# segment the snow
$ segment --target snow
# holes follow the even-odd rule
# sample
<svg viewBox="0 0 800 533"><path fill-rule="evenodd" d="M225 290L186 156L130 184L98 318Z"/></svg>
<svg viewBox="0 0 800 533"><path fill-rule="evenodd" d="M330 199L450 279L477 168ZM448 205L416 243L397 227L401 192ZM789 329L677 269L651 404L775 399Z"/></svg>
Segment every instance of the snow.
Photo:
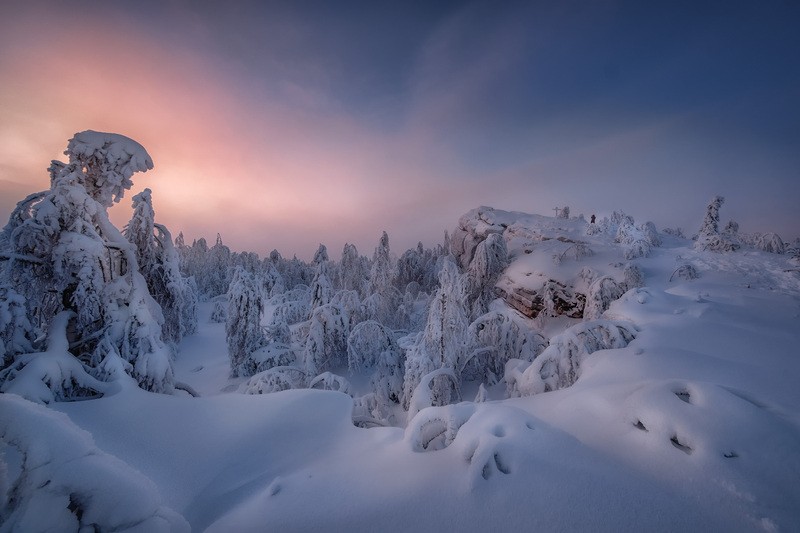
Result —
<svg viewBox="0 0 800 533"><path fill-rule="evenodd" d="M464 254L474 254L481 236L503 234L510 263L499 279L498 288L539 290L550 279L582 292L606 276L621 285L632 278L626 267L638 267L643 287L631 287L615 301L603 301L591 323L561 315L524 318L498 300L490 307L549 339L549 345L533 362L511 359L505 376L530 370L539 379L520 397L504 399L506 382L474 386L481 401L431 407L429 381L443 374L454 375L462 369L439 369L421 379L409 418L395 418L403 427L357 428L353 423L354 399L332 390L295 389L269 394L248 394L247 378L231 378L223 323L209 322L214 302L199 304L198 332L182 339L174 366L175 379L196 389L201 396L155 394L124 386L98 399L39 407L7 394L2 396L3 445L9 449L9 427L24 425L26 442L45 457L54 477L68 453L98 461L101 466L71 467L69 480L110 498L124 490L137 494L136 516L161 517L177 531L185 526L178 514L196 531L729 531L794 531L800 523L800 356L800 277L787 256L746 248L728 254L695 249L691 241L662 233L647 255L625 260L627 244L615 241L617 230L588 231L586 222L480 208L462 217L456 244ZM564 382L541 373L548 362L577 364L580 369ZM29 509L63 509L63 494ZM9 477L19 470L20 456L6 449ZM118 474L118 485L93 477L105 467ZM586 244L593 254L563 254L578 241ZM699 277L672 274L689 264ZM0 507L2 520L17 520L7 507ZM570 342L579 347L568 362L564 358ZM118 511L91 515L116 521ZM331 373L327 389L343 386ZM559 385L546 388L542 385L548 376ZM397 343L408 349L412 341L408 338Z"/></svg>

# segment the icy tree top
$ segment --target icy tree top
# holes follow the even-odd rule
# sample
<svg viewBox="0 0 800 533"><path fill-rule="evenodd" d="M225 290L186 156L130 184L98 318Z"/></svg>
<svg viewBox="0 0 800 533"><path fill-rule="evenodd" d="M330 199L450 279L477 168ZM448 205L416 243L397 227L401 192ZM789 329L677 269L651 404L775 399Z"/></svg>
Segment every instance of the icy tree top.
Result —
<svg viewBox="0 0 800 533"><path fill-rule="evenodd" d="M136 172L144 172L153 168L153 161L144 148L138 143L127 137L118 134L98 132L88 130L75 134L64 153L69 156L70 163L78 163L84 170L86 175L85 186L88 193L103 205L110 206L122 198L125 190L132 187L131 176Z"/></svg>

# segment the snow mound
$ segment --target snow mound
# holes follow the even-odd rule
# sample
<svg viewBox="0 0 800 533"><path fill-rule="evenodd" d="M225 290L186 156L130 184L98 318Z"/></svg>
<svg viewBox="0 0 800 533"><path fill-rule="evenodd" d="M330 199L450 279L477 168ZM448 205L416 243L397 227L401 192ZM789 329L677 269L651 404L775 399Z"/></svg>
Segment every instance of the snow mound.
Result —
<svg viewBox="0 0 800 533"><path fill-rule="evenodd" d="M66 415L52 411L11 394L2 394L0 398L0 444L4 453L5 463L9 477L10 492L1 495L0 531L120 531L177 532L190 530L188 523L178 514L162 504L156 487L151 481L122 461L97 449L90 434L76 427Z"/></svg>

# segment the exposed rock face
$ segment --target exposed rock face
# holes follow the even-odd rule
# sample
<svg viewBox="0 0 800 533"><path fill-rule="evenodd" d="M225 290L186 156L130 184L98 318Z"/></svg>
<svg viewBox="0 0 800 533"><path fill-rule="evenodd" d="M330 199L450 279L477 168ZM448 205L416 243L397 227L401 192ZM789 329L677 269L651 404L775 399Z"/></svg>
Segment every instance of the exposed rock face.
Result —
<svg viewBox="0 0 800 533"><path fill-rule="evenodd" d="M476 209L471 210L460 217L458 224L451 237L451 251L457 260L462 269L466 269L471 262L477 246L491 234L502 234L508 226L507 222L503 220L501 214L489 207L482 206Z"/></svg>
<svg viewBox="0 0 800 533"><path fill-rule="evenodd" d="M579 318L583 317L586 299L585 295L574 291L569 287L557 280L549 279L540 290L536 291L521 287L516 287L509 292L498 288L502 298L513 308L529 318L536 318L542 312L551 317L565 315L571 318Z"/></svg>

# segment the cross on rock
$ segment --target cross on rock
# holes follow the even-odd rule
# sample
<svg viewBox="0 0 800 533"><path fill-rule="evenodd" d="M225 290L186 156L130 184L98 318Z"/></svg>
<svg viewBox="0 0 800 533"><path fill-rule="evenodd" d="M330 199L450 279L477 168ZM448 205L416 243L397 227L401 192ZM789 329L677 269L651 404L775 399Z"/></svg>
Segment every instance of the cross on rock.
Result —
<svg viewBox="0 0 800 533"><path fill-rule="evenodd" d="M556 208L553 208L555 212L555 217L558 218L560 209L559 207L554 207Z"/></svg>

